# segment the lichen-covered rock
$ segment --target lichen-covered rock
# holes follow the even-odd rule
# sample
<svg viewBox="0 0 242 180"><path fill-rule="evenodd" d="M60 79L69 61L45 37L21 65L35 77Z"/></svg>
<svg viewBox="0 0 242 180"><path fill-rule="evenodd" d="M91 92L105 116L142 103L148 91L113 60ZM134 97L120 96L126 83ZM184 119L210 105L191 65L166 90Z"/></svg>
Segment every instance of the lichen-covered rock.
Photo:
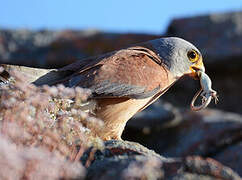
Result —
<svg viewBox="0 0 242 180"><path fill-rule="evenodd" d="M241 172L242 162L242 152L241 154L242 147L242 143L241 141L239 142L229 146L222 151L217 153L213 158L221 162L225 165L230 167L231 168L236 172L238 172L242 177L242 170Z"/></svg>
<svg viewBox="0 0 242 180"><path fill-rule="evenodd" d="M225 112L217 110L211 110L207 109L199 112L190 112L188 111L183 113L183 121L178 125L174 127L165 128L157 130L153 129L149 134L145 134L141 131L133 131L133 129L129 128L126 129L128 136L124 137L132 141L136 140L166 157L186 157L192 155L198 155L204 157L211 157L228 166L232 168L242 175L241 167L242 161L240 157L242 157L241 145L242 139L242 116L238 114Z"/></svg>
<svg viewBox="0 0 242 180"><path fill-rule="evenodd" d="M87 167L87 174L86 179L94 180L99 179L103 180L114 179L120 180L127 179L145 179L149 180L162 179L198 179L196 180L205 179L222 179L226 180L233 179L240 179L240 177L229 168L224 166L216 161L211 159L204 159L200 157L192 156L185 157L184 159L176 158L165 158L146 148L136 143L129 142L125 141L107 141L101 149L93 147L86 151L81 159L83 164L83 165Z"/></svg>

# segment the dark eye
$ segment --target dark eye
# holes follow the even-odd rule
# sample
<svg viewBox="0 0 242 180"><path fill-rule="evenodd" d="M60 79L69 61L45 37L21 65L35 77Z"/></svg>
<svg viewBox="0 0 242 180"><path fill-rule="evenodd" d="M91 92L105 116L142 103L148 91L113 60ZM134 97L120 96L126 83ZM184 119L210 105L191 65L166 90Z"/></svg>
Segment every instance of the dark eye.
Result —
<svg viewBox="0 0 242 180"><path fill-rule="evenodd" d="M187 55L190 61L192 62L196 62L199 58L199 54L196 52L198 51L192 50L188 52Z"/></svg>

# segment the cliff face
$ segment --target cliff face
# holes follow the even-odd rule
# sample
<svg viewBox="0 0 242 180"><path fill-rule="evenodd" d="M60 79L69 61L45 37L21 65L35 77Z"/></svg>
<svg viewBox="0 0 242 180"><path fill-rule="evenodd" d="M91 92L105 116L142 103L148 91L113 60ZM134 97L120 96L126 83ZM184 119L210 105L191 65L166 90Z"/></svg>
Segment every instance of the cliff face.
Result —
<svg viewBox="0 0 242 180"><path fill-rule="evenodd" d="M205 158L209 157L213 158L230 167L242 176L242 133L242 109L242 87L241 83L242 75L242 12L232 12L234 13L216 14L188 18L176 19L171 22L165 34L160 36L143 34L128 34L106 33L92 30L82 31L74 31L70 30L62 31L52 31L44 30L40 31L18 30L0 30L0 62L30 66L49 68L61 67L88 56L97 55L125 47L131 44L146 41L164 36L179 36L195 44L202 52L207 73L211 78L213 82L213 88L218 91L220 101L218 105L209 105L217 110L208 109L198 113L189 112L189 104L193 96L199 87L198 83L188 78L181 80L164 95L163 94L162 99L137 116L129 122L123 137L125 139L138 142L146 146L167 157L182 157L182 159L169 161L163 160L160 155L139 152L144 148L136 149L130 149L133 145L126 142L114 142L105 144L106 150L102 151L90 162L89 167L88 176L93 180L105 171L102 178L112 177L109 173L113 173L118 175L118 168L123 170L130 166L135 168L136 166L129 165L131 161L146 167L144 162L152 156L159 159L159 163L162 162L166 168L160 169L162 173L156 176L160 178L168 177L183 178L189 175L195 179L195 175L214 177L227 179L225 176L218 176L214 175L216 168L208 171L209 168L202 172L202 168L194 167L197 163L205 163L211 168L216 166L208 160L203 160L200 156ZM152 164L152 171L156 172L157 168L156 164ZM177 169L183 168L185 174L179 174ZM118 150L108 155L106 151L111 151L110 149ZM231 177L227 176L230 180L238 176L232 174ZM125 153L117 154L117 151L127 152ZM194 159L191 159L194 155L199 156ZM166 170L175 168L173 172ZM111 168L113 172L107 167L118 167L116 168ZM223 173L231 172L226 169ZM88 151L85 156L89 157ZM106 158L106 162L101 160ZM97 174L91 174L95 171ZM129 156L126 154L130 152Z"/></svg>

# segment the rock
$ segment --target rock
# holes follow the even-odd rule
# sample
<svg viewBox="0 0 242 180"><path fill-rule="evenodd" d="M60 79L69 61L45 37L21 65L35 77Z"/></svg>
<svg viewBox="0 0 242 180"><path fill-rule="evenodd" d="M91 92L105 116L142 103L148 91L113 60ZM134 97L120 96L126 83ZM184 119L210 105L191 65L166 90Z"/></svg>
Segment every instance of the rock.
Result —
<svg viewBox="0 0 242 180"><path fill-rule="evenodd" d="M241 46L242 42L242 11L238 12L213 14L188 18L184 18L178 19L173 20L169 26L167 31L167 35L174 36L178 36L188 40L196 45L203 52L205 61L209 68L219 68L223 67L224 69L231 68L238 68L238 64L242 66L242 62L240 60L242 56L242 50Z"/></svg>
<svg viewBox="0 0 242 180"><path fill-rule="evenodd" d="M141 131L137 133L132 131L128 128L126 130L131 132L125 132L130 135L128 140L135 141L135 140L141 143L149 148L154 150L158 153L163 155L167 157L185 157L193 155L198 155L204 157L209 157L213 158L237 171L241 176L242 174L241 168L242 159L238 157L242 157L241 145L242 139L242 116L234 113L230 113L217 110L211 110L207 109L199 112L190 112L190 111L182 113L183 115L183 120L180 124L175 127L163 128L163 129L151 131L150 134L145 134Z"/></svg>
<svg viewBox="0 0 242 180"><path fill-rule="evenodd" d="M45 65L46 58L48 57L47 55L49 51L46 47L52 42L57 39L59 33L58 32L42 30L37 32L22 29L20 30L1 30L0 33L0 61L4 63L10 63L23 65L30 66L34 65L35 66L41 66Z"/></svg>
<svg viewBox="0 0 242 180"><path fill-rule="evenodd" d="M126 179L146 179L150 180L161 179L221 179L240 179L240 177L229 168L222 165L214 160L210 159L204 159L200 157L193 156L187 157L183 159L177 158L165 158L146 148L136 143L129 142L125 141L107 141L102 149L98 149L93 147L86 151L81 159L83 164L87 167L87 175L86 179L92 180L97 179L115 179L119 180Z"/></svg>
<svg viewBox="0 0 242 180"><path fill-rule="evenodd" d="M241 153L242 147L242 143L241 141L237 143L232 144L234 145L229 146L222 151L217 153L213 158L221 162L225 165L230 167L231 168L236 172L238 172L242 177L242 170L241 172L242 162L242 158Z"/></svg>
<svg viewBox="0 0 242 180"><path fill-rule="evenodd" d="M242 42L242 11L228 13L210 14L201 16L185 18L175 19L169 25L166 35L171 36L179 36L195 44L202 52L207 74L211 77L213 84L213 88L218 91L220 102L216 106L211 103L210 107L217 108L238 113L242 113L240 106L242 99L242 88L241 84L242 70L241 72L242 64L242 50L241 46ZM181 81L174 86L171 91L165 94L164 99L169 102L178 106L189 108L189 104L195 91L199 89L198 83L194 83L187 79L183 81ZM176 98L172 95L176 93ZM186 100L183 99L187 96Z"/></svg>
<svg viewBox="0 0 242 180"><path fill-rule="evenodd" d="M89 56L98 55L111 51L116 50L129 45L135 43L146 41L152 39L160 37L155 35L135 34L127 34L109 33L105 33L98 31L94 30L74 31L70 30L62 31L51 31L47 30L37 31L23 30L0 30L0 63L8 63L21 65L38 67L47 68L53 68L62 67L75 61Z"/></svg>
<svg viewBox="0 0 242 180"><path fill-rule="evenodd" d="M158 128L166 126L172 126L170 125L179 123L182 118L182 117L178 109L171 105L170 103L162 101L163 100L158 100L152 104L144 110L137 114L130 120L129 119L127 126L130 128L141 129L145 128L144 127L149 129Z"/></svg>
<svg viewBox="0 0 242 180"><path fill-rule="evenodd" d="M183 119L179 109L176 108L169 103L165 102L160 99L161 100L158 100L154 103L141 112L137 113L131 120L129 120L126 126L122 136L123 139L131 139L134 141L143 142L143 138L150 138L150 135L154 133L155 132L160 132L162 129L170 127L175 126L180 123Z"/></svg>

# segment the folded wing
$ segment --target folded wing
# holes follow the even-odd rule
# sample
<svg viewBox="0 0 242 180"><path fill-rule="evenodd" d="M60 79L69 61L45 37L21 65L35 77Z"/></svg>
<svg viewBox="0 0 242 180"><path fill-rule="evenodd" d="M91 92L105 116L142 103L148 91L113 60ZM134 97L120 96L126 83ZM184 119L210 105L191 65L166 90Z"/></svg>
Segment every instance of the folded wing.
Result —
<svg viewBox="0 0 242 180"><path fill-rule="evenodd" d="M151 54L147 49L136 47L135 49L126 49L114 52L101 57L95 58L85 62L80 61L63 68L59 70L59 73L63 72L72 71L71 75L67 77L56 83L63 83L67 86L72 87L78 86L91 89L94 98L98 98L127 97L139 99L140 98L144 98L152 96L164 88L169 84L169 77L167 69L160 64L161 60Z"/></svg>

